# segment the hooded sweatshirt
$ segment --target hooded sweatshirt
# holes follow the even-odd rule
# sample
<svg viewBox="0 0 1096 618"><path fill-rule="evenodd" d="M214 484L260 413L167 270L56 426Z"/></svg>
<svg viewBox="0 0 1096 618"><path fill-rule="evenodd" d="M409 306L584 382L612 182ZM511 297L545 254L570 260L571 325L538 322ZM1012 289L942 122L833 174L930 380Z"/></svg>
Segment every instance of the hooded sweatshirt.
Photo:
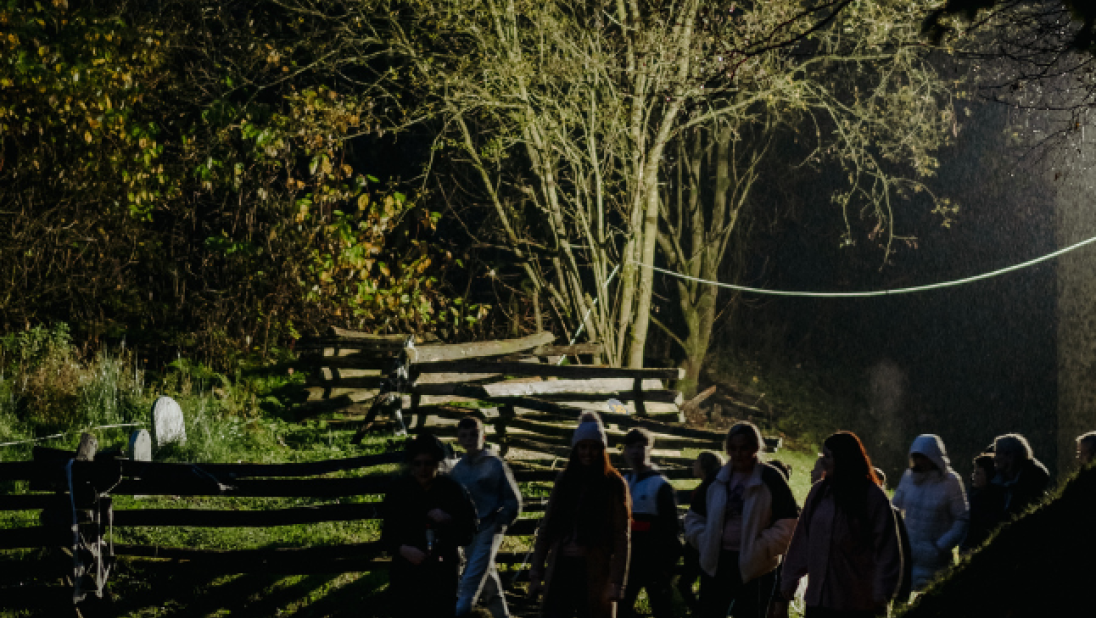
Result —
<svg viewBox="0 0 1096 618"><path fill-rule="evenodd" d="M500 532L515 521L521 512L521 498L517 483L509 467L494 451L484 448L475 455L465 454L452 469L450 476L464 486L475 504L482 531L488 525L497 525Z"/></svg>
<svg viewBox="0 0 1096 618"><path fill-rule="evenodd" d="M936 469L924 472L906 470L893 497L893 503L904 515L912 552L912 584L914 589L922 589L936 573L952 564L952 549L962 541L966 533L969 520L968 505L960 477L950 466L942 440L934 434L923 434L914 440L908 454L922 454L936 465Z"/></svg>

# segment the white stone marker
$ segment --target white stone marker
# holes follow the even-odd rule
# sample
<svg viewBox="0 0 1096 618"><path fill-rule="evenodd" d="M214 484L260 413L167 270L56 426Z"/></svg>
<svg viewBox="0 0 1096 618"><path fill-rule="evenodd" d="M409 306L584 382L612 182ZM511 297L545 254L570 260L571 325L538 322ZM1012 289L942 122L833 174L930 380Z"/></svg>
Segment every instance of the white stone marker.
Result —
<svg viewBox="0 0 1096 618"><path fill-rule="evenodd" d="M152 409L152 434L158 448L170 443L186 443L186 432L182 409L174 399L162 395L154 403Z"/></svg>
<svg viewBox="0 0 1096 618"><path fill-rule="evenodd" d="M151 438L149 432L144 429L133 431L129 441L128 452L129 458L134 461L143 461L145 462L152 461L152 447Z"/></svg>

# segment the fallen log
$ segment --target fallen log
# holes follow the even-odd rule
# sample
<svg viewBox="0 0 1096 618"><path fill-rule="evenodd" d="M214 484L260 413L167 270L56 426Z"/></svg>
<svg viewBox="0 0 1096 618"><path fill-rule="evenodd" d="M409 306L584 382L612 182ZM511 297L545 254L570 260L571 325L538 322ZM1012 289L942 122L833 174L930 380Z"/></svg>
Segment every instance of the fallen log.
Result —
<svg viewBox="0 0 1096 618"><path fill-rule="evenodd" d="M413 364L429 363L451 361L462 359L502 356L536 348L550 343L555 339L554 335L548 332L541 332L524 338L456 344L427 345L407 350Z"/></svg>

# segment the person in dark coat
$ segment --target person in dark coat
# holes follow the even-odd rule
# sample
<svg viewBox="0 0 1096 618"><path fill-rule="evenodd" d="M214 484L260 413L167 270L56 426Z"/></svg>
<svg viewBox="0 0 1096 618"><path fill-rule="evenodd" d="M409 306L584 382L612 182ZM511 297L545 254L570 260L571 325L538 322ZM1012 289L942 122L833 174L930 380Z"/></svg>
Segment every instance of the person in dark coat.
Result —
<svg viewBox="0 0 1096 618"><path fill-rule="evenodd" d="M1092 431L1077 437L1076 441L1077 445L1077 449L1076 453L1078 462L1081 468L1086 467L1096 460L1096 431Z"/></svg>
<svg viewBox="0 0 1096 618"><path fill-rule="evenodd" d="M409 618L434 617L443 618L455 616L460 564L458 548L471 542L478 526L475 507L466 490L455 480L438 474L438 468L445 455L444 447L434 436L424 433L409 441L404 452L409 473L395 481L386 494L382 506L382 544L392 557L392 564L389 570L389 589L392 600L392 615Z"/></svg>
<svg viewBox="0 0 1096 618"><path fill-rule="evenodd" d="M1005 511L1005 491L1003 487L991 482L996 473L993 454L984 453L973 459L974 469L971 480L970 501L970 523L966 537L960 546L960 551L965 554L979 548L994 530L1004 521Z"/></svg>
<svg viewBox="0 0 1096 618"><path fill-rule="evenodd" d="M576 614L585 618L615 618L618 603L626 593L631 535L630 524L631 517L630 500L627 483L610 462L607 451L608 441L604 426L596 413L584 411L572 438L572 449L567 466L555 481L536 540L529 573L529 597L534 598L543 591L544 597L541 613L542 618L571 618Z"/></svg>
<svg viewBox="0 0 1096 618"><path fill-rule="evenodd" d="M1006 434L996 438L994 445L994 459L996 474L993 482L1004 488L1005 494L1005 518L1011 519L1023 514L1029 507L1041 501L1046 495L1049 482L1049 474L1045 466L1034 458L1031 446L1023 435L1016 434Z"/></svg>
<svg viewBox="0 0 1096 618"><path fill-rule="evenodd" d="M632 502L631 545L629 569L629 585L622 601L620 614L625 617L635 616L635 602L641 589L646 589L652 613L657 618L669 618L673 615L671 583L674 569L681 552L676 501L673 486L651 461L651 452L654 446L654 436L646 429L634 428L625 435L623 453L625 461L631 469L624 477L628 484Z"/></svg>

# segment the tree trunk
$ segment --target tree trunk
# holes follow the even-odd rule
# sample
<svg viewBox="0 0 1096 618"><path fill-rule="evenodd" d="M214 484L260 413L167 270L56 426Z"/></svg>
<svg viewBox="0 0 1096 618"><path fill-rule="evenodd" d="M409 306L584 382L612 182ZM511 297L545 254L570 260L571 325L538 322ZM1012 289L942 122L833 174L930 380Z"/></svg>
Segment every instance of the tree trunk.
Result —
<svg viewBox="0 0 1096 618"><path fill-rule="evenodd" d="M699 378L702 367L711 343L711 336L716 315L717 288L702 284L696 294L697 300L686 312L685 318L688 334L684 342L685 357L681 366L685 371L685 378L676 385L686 398L690 398L696 394L699 384Z"/></svg>

